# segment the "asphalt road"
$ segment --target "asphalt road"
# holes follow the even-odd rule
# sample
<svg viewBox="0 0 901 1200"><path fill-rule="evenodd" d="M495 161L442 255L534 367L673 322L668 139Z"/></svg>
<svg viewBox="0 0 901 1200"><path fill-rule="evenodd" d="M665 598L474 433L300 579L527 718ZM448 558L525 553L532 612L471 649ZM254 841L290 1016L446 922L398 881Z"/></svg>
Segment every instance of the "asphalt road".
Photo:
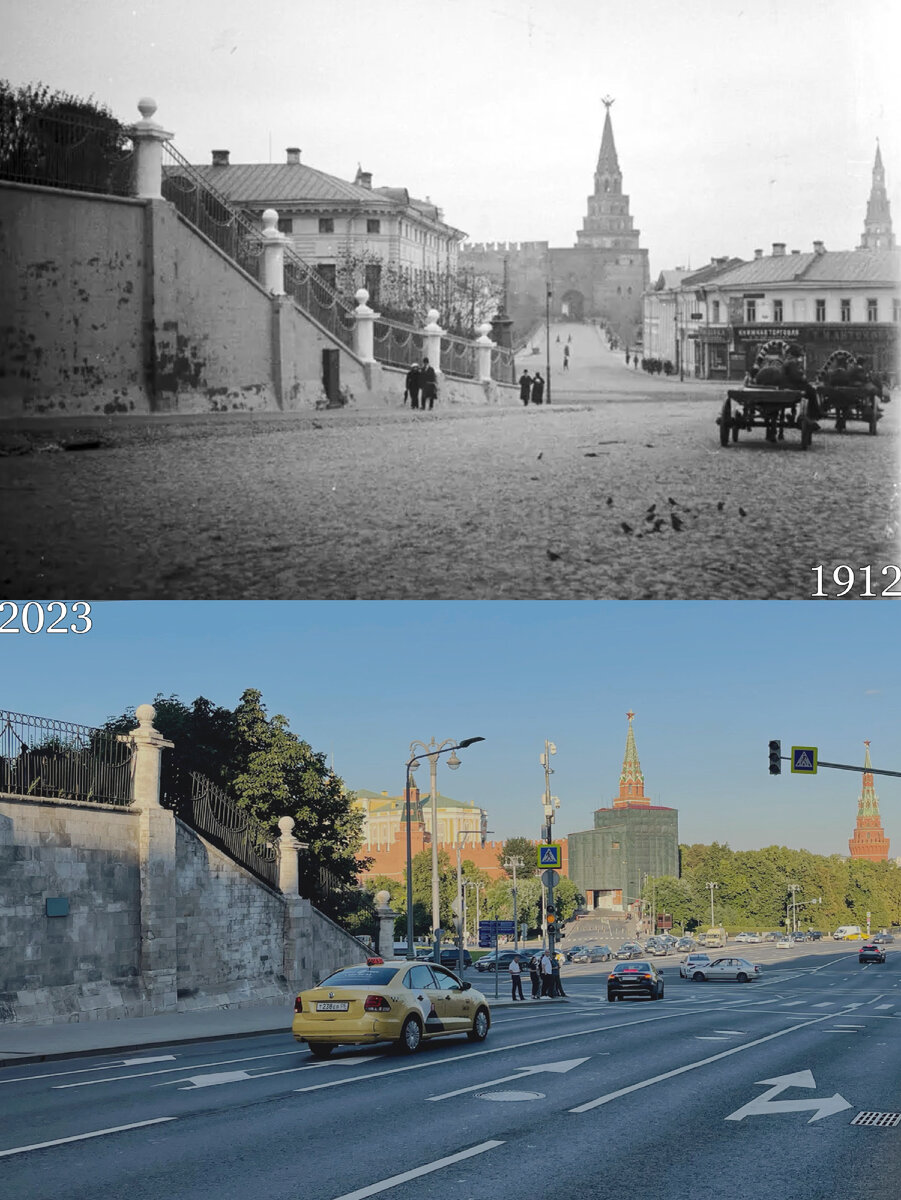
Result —
<svg viewBox="0 0 901 1200"><path fill-rule="evenodd" d="M195 417L53 419L0 424L0 497L6 516L0 536L0 591L17 599L352 599L594 598L599 599L799 599L816 591L815 567L825 568L825 595L839 597L831 572L841 564L855 571L847 599L866 591L861 571L869 565L877 597L895 580L882 569L899 563L898 464L899 401L887 405L877 438L857 424L840 436L828 421L805 453L794 430L772 446L758 429L723 450L715 423L724 395L723 385L648 376L605 348L591 327L573 327L573 367L564 376L554 364L552 406L472 409L333 411L311 414L240 413Z"/></svg>
<svg viewBox="0 0 901 1200"><path fill-rule="evenodd" d="M855 946L827 943L788 951L748 947L765 966L763 978L751 984L696 984L680 980L674 958L663 962L666 995L661 1002L606 1003L601 967L568 968L564 978L570 1002L498 1009L488 1041L478 1046L456 1039L434 1043L412 1058L349 1047L320 1064L285 1035L159 1049L131 1058L88 1058L0 1071L0 1164L4 1194L26 1200L98 1197L246 1200L247 1195L289 1200L358 1200L375 1194L401 1200L451 1195L460 1200L517 1200L524 1194L568 1199L639 1194L681 1200L736 1195L797 1200L887 1200L901 1195L901 1125L854 1125L863 1112L901 1113L901 952L890 949L887 964L858 966Z"/></svg>

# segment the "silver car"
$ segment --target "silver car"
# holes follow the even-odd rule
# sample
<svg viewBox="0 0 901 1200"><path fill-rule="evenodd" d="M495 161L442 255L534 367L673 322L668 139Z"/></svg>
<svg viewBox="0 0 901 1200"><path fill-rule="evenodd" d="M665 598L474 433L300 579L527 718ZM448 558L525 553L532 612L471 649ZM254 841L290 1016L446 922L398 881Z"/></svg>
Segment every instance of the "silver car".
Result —
<svg viewBox="0 0 901 1200"><path fill-rule="evenodd" d="M711 961L705 965L698 965L688 977L695 981L705 981L734 980L740 983L746 983L759 977L761 968L758 964L753 964L746 959L733 957L723 957Z"/></svg>
<svg viewBox="0 0 901 1200"><path fill-rule="evenodd" d="M710 956L704 952L692 952L680 961L680 976L684 978L695 978L695 972L703 972L703 970L710 962ZM703 979L703 974L698 974L697 979Z"/></svg>
<svg viewBox="0 0 901 1200"><path fill-rule="evenodd" d="M601 946L591 946L583 947L577 954L573 955L573 962L588 962L588 963L609 961L612 957L612 952L610 946L605 945Z"/></svg>

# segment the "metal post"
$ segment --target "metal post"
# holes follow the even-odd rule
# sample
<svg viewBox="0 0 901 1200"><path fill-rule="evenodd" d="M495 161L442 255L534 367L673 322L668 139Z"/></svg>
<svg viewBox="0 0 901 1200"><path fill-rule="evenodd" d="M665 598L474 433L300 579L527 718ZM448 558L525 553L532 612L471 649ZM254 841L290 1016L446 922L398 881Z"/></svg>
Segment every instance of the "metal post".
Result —
<svg viewBox="0 0 901 1200"><path fill-rule="evenodd" d="M406 861L407 865L406 874L407 936L407 959L414 959L414 932L413 909L412 870L411 806L410 799L412 761L407 762L405 795L406 803Z"/></svg>
<svg viewBox="0 0 901 1200"><path fill-rule="evenodd" d="M552 294L550 280L547 281L546 302L546 372L547 404L551 404L551 373L550 340L550 302Z"/></svg>

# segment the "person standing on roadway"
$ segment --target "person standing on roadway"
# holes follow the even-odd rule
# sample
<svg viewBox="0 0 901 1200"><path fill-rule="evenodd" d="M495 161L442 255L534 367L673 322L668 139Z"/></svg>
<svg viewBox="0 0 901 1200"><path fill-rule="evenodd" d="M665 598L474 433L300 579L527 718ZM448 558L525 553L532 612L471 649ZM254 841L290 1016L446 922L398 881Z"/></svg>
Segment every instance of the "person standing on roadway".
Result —
<svg viewBox="0 0 901 1200"><path fill-rule="evenodd" d="M542 955L540 964L542 981L541 996L550 998L553 998L553 984L552 963L548 952L546 949Z"/></svg>
<svg viewBox="0 0 901 1200"><path fill-rule="evenodd" d="M532 987L532 999L539 999L541 992L540 954L536 953L531 959L529 963L530 980Z"/></svg>
<svg viewBox="0 0 901 1200"><path fill-rule="evenodd" d="M512 1001L524 1000L524 996L522 986L520 961L518 956L514 956L509 965L509 971L511 979L512 995Z"/></svg>

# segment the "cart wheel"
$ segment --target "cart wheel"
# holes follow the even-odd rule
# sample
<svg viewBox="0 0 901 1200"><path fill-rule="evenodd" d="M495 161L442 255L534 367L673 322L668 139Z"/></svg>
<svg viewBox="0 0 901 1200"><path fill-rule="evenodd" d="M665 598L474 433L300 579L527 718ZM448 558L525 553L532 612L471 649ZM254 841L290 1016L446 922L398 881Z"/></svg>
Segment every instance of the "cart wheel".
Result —
<svg viewBox="0 0 901 1200"><path fill-rule="evenodd" d="M871 404L869 411L869 433L872 435L876 435L878 431L878 408L875 398Z"/></svg>
<svg viewBox="0 0 901 1200"><path fill-rule="evenodd" d="M723 404L719 420L720 432L720 443L722 447L728 446L729 441L730 429L732 429L732 405L731 400L727 398Z"/></svg>
<svg viewBox="0 0 901 1200"><path fill-rule="evenodd" d="M804 452L809 449L811 442L812 435L811 424L808 414L808 403L806 399L801 404L799 415L799 422L801 433L801 448Z"/></svg>

